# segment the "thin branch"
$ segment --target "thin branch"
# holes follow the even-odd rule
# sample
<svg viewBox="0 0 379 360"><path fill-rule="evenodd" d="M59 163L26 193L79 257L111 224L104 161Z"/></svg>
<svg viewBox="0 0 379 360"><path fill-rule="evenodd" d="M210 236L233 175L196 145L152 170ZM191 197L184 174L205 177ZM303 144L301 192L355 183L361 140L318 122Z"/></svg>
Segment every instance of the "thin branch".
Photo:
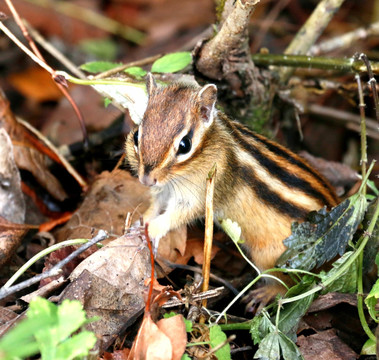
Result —
<svg viewBox="0 0 379 360"><path fill-rule="evenodd" d="M314 44L322 33L334 15L339 9L345 0L321 0L311 15L293 39L285 51L285 54L290 55L300 55L307 54L309 50ZM293 69L280 69L279 74L281 82L283 83L287 82L293 71Z"/></svg>
<svg viewBox="0 0 379 360"><path fill-rule="evenodd" d="M62 268L80 254L86 250L93 245L97 243L106 239L108 235L104 230L100 230L97 235L85 244L73 252L64 259L47 271L32 278L15 285L8 288L4 288L4 287L0 289L0 300L12 294L28 287L39 282L44 279L54 276L58 275L62 272Z"/></svg>
<svg viewBox="0 0 379 360"><path fill-rule="evenodd" d="M122 24L90 9L85 8L74 3L66 1L25 0L39 6L46 8L51 8L60 13L87 23L95 27L103 30L112 34L119 35L127 40L137 44L141 44L145 38L145 34L140 31Z"/></svg>
<svg viewBox="0 0 379 360"><path fill-rule="evenodd" d="M308 53L310 55L316 56L322 53L326 53L335 50L345 48L350 48L359 41L366 39L371 36L375 36L379 35L379 22L374 22L368 26L359 28L352 31L332 38L319 43L313 46Z"/></svg>

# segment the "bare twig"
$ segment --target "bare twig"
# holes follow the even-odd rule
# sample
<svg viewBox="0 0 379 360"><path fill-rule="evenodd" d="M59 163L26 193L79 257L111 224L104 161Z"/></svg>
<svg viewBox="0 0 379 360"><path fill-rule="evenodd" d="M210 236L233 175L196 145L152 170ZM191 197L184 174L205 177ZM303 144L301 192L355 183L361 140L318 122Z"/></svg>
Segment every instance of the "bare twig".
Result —
<svg viewBox="0 0 379 360"><path fill-rule="evenodd" d="M59 151L51 141L47 138L35 128L27 122L17 117L17 121L31 132L39 139L55 154L69 174L76 180L81 187L83 189L87 188L88 184L83 178L72 166L65 158L65 157L61 155Z"/></svg>
<svg viewBox="0 0 379 360"><path fill-rule="evenodd" d="M213 226L214 216L213 207L214 185L216 174L217 169L215 164L210 171L208 175L206 186L206 199L205 203L206 208L205 219L205 226L204 249L203 278L203 282L202 291L204 292L209 289L210 267L213 238ZM207 306L207 301L205 298L202 303L203 308Z"/></svg>
<svg viewBox="0 0 379 360"><path fill-rule="evenodd" d="M346 124L346 127L357 132L360 132L360 124L361 120L360 116L354 114L350 112L344 111L337 109L316 104L308 104L304 111L306 112L320 116L330 118L333 120ZM379 140L378 126L375 120L366 118L367 134L368 136Z"/></svg>
<svg viewBox="0 0 379 360"><path fill-rule="evenodd" d="M316 56L322 53L326 53L335 50L343 48L349 48L353 46L357 41L365 39L371 36L375 36L379 35L379 22L375 22L365 27L361 27L350 32L332 38L319 43L313 46L308 53L308 54Z"/></svg>
<svg viewBox="0 0 379 360"><path fill-rule="evenodd" d="M222 293L224 289L224 287L221 287L213 289L207 291L196 294L192 294L189 300L184 296L183 295L181 300L174 297L170 299L164 304L163 303L162 308L168 308L183 305L187 303L189 301L190 304L195 303L199 301L204 301L204 299L208 299L220 296Z"/></svg>
<svg viewBox="0 0 379 360"><path fill-rule="evenodd" d="M298 32L285 51L285 54L294 55L299 55L306 54L314 44L322 33L335 13L339 10L344 1L345 0L321 0L316 8L306 22ZM291 75L294 69L280 69L279 74L282 83L285 83Z"/></svg>
<svg viewBox="0 0 379 360"><path fill-rule="evenodd" d="M0 289L0 300L12 294L28 287L39 282L44 279L54 276L59 275L62 271L63 266L64 266L90 247L95 244L106 239L108 235L104 230L100 230L96 236L90 240L85 244L73 252L64 259L58 263L49 270L32 278L15 285L8 288L4 288L4 287Z"/></svg>
<svg viewBox="0 0 379 360"><path fill-rule="evenodd" d="M35 5L47 8L51 8L69 17L74 18L110 33L121 36L127 40L137 44L141 44L145 37L145 34L140 31L127 26L120 23L90 9L78 5L74 3L65 1L27 0Z"/></svg>
<svg viewBox="0 0 379 360"><path fill-rule="evenodd" d="M359 54L359 59L363 61L365 64L369 78L369 85L370 85L373 96L374 102L374 108L376 116L376 118L379 124L379 104L378 93L376 87L377 82L374 76L372 68L371 63L367 57L367 55L363 53Z"/></svg>
<svg viewBox="0 0 379 360"><path fill-rule="evenodd" d="M118 73L123 71L128 68L134 66L143 66L149 64L153 62L159 58L162 57L162 53L157 55L151 56L143 59L132 62L125 64L123 64L117 67L101 73L93 77L93 79L100 79L107 78Z"/></svg>

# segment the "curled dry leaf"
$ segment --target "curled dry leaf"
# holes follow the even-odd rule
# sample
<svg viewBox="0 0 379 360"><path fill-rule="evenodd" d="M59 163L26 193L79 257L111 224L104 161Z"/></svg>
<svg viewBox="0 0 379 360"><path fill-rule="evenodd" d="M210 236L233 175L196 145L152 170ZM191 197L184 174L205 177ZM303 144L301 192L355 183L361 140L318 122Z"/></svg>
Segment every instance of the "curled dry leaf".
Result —
<svg viewBox="0 0 379 360"><path fill-rule="evenodd" d="M23 223L25 220L25 203L21 188L21 180L19 172L17 168L13 154L13 147L9 136L4 128L0 128L0 215L8 220L8 221L16 223Z"/></svg>
<svg viewBox="0 0 379 360"><path fill-rule="evenodd" d="M26 225L11 223L6 220L0 216L0 268L7 263L7 262L15 252L22 240L25 235L29 229Z"/></svg>
<svg viewBox="0 0 379 360"><path fill-rule="evenodd" d="M128 172L120 170L116 170L112 172L105 171L98 176L92 185L79 209L73 215L66 225L61 228L56 234L57 242L75 238L91 238L92 231L101 229L107 231L110 235L110 239L120 236L124 233L125 219L128 212L133 214L132 222L139 219L148 206L150 197L146 189L137 179L132 177Z"/></svg>
<svg viewBox="0 0 379 360"><path fill-rule="evenodd" d="M187 340L185 325L182 315L178 315L171 318L159 320L157 324L154 323L149 312L147 313L140 328L128 358L128 360L180 360L185 351Z"/></svg>
<svg viewBox="0 0 379 360"><path fill-rule="evenodd" d="M68 197L57 179L51 174L47 167L46 161L46 157L40 150L45 148L31 133L20 124L16 120L10 109L9 104L5 97L4 93L0 90L0 108L1 112L0 121L0 128L4 128L7 132L12 140L14 146L13 150L16 164L20 168L31 172L38 182L55 198L61 201ZM52 154L50 150L46 149L46 153ZM36 147L38 143L38 148Z"/></svg>

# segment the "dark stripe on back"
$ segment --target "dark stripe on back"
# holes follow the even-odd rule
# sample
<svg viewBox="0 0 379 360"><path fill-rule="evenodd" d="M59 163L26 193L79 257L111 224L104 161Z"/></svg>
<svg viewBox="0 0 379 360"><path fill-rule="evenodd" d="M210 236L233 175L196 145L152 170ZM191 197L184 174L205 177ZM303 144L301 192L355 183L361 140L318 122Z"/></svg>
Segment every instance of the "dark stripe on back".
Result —
<svg viewBox="0 0 379 360"><path fill-rule="evenodd" d="M288 186L293 188L298 189L315 198L321 200L325 204L329 204L329 202L323 194L312 187L312 185L303 179L296 176L290 173L285 169L271 159L263 155L261 151L255 146L248 142L237 132L233 132L232 135L239 144L252 156L258 161L260 165L267 169L268 172L277 178Z"/></svg>
<svg viewBox="0 0 379 360"><path fill-rule="evenodd" d="M276 154L282 157L290 163L297 166L303 170L307 171L309 173L317 179L323 187L329 191L334 199L337 200L332 191L328 183L326 183L324 178L304 161L302 161L292 156L290 152L286 150L265 138L258 135L248 128L241 124L233 121L233 125L243 134L251 137L255 140L265 145L267 149Z"/></svg>
<svg viewBox="0 0 379 360"><path fill-rule="evenodd" d="M294 219L304 219L309 212L305 209L289 202L285 200L277 193L270 190L266 184L258 179L250 168L246 166L241 166L239 170L241 176L251 187L255 192L257 196L265 203L274 208L278 209L279 212L285 214Z"/></svg>

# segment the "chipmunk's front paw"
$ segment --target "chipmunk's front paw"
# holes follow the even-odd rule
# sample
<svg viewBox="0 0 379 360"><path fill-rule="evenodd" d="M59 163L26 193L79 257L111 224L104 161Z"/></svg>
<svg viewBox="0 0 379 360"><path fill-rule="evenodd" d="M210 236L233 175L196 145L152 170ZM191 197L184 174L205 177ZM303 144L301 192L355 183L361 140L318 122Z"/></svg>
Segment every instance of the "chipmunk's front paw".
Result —
<svg viewBox="0 0 379 360"><path fill-rule="evenodd" d="M242 302L247 303L246 305L245 312L256 314L259 314L263 308L273 301L278 294L283 295L285 294L286 290L283 285L277 284L266 284L259 288L251 291L244 297L242 298Z"/></svg>
<svg viewBox="0 0 379 360"><path fill-rule="evenodd" d="M160 239L165 235L166 235L169 230L169 228L162 219L159 216L154 219L151 220L148 224L148 232L151 242L152 240L153 246L153 251L156 256L158 248L158 247Z"/></svg>

